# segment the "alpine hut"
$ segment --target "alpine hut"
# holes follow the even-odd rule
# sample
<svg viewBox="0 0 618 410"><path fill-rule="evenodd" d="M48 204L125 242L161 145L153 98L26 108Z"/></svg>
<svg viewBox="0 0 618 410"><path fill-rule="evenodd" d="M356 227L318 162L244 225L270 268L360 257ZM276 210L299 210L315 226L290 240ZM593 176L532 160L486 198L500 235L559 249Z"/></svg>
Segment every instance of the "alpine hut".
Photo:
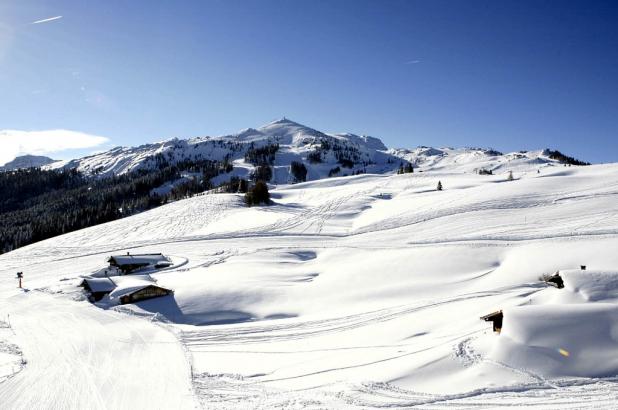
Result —
<svg viewBox="0 0 618 410"><path fill-rule="evenodd" d="M564 281L559 272L557 272L552 275L548 277L546 277L545 282L560 289L564 288Z"/></svg>
<svg viewBox="0 0 618 410"><path fill-rule="evenodd" d="M117 255L111 256L108 260L111 267L117 268L125 274L127 274L139 269L146 267L151 267L155 269L158 269L171 266L172 264L171 260L167 257L160 253L146 254L137 254L131 255L128 251L126 255Z"/></svg>
<svg viewBox="0 0 618 410"><path fill-rule="evenodd" d="M120 296L120 303L125 304L134 303L143 300L164 296L171 294L172 290L153 284L140 288L133 289L126 293Z"/></svg>
<svg viewBox="0 0 618 410"><path fill-rule="evenodd" d="M117 287L110 293L110 301L115 304L123 304L134 303L139 301L167 295L172 294L173 290L157 285L155 280L148 275L129 275L116 278Z"/></svg>
<svg viewBox="0 0 618 410"><path fill-rule="evenodd" d="M501 332L503 320L503 314L502 310L500 310L481 317L480 319L486 321L486 322L491 321L493 324L493 331L499 333Z"/></svg>
<svg viewBox="0 0 618 410"><path fill-rule="evenodd" d="M100 300L106 295L112 292L116 288L116 284L110 278L106 277L100 278L85 278L79 286L83 287L86 291L90 293L91 297L95 302Z"/></svg>

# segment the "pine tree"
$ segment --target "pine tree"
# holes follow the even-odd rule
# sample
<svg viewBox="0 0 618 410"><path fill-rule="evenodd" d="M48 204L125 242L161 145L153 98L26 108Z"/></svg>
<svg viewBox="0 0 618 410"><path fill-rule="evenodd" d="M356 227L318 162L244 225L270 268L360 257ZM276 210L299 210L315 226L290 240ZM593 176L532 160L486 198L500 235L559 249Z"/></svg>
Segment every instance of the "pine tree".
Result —
<svg viewBox="0 0 618 410"><path fill-rule="evenodd" d="M245 201L248 206L264 204L269 204L270 200L270 195L268 191L268 188L266 183L262 181L257 181L253 188L245 193Z"/></svg>
<svg viewBox="0 0 618 410"><path fill-rule="evenodd" d="M442 191L443 189L443 185L442 187L441 181L438 181L437 188L438 191Z"/></svg>
<svg viewBox="0 0 618 410"><path fill-rule="evenodd" d="M247 182L245 179L240 179L238 184L238 188L237 192L242 193L246 193L248 189Z"/></svg>
<svg viewBox="0 0 618 410"><path fill-rule="evenodd" d="M294 161L292 161L290 167L290 171L294 178L295 183L296 182L305 182L306 180L307 170L304 164L300 162Z"/></svg>

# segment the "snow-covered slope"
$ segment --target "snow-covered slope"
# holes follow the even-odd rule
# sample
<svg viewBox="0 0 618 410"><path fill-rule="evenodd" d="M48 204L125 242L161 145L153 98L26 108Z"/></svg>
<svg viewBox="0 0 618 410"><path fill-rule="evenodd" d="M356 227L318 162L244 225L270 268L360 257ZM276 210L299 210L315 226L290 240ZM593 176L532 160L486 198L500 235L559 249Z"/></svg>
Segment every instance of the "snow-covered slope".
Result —
<svg viewBox="0 0 618 410"><path fill-rule="evenodd" d="M172 162L177 161L207 159L220 161L226 159L233 163L235 170L214 182L222 182L222 178L233 176L247 177L254 169L256 165L246 161L245 156L250 149L278 144L279 148L272 162L273 176L270 182L280 185L296 181L289 167L293 161L301 163L307 168L307 180L316 180L332 176L353 175L359 173L392 173L408 162L423 171L436 170L449 170L456 173L475 173L482 169L498 173L510 171L526 172L549 166L560 165L556 160L550 159L545 151L503 154L495 151L473 148L456 149L419 147L413 150L401 149L389 149L377 138L346 133L328 134L283 118L256 129L248 128L233 135L217 137L200 137L183 140L177 138L136 147L117 147L105 152L74 160L57 162L48 167L53 169L63 167L76 168L84 173L100 175L121 174L142 168L153 168L156 164L155 156L160 155Z"/></svg>
<svg viewBox="0 0 618 410"><path fill-rule="evenodd" d="M57 161L45 156L25 155L16 157L14 160L13 160L0 167L0 171L10 171L19 169L36 167L40 167L54 163Z"/></svg>
<svg viewBox="0 0 618 410"><path fill-rule="evenodd" d="M549 157L548 150L526 151L503 154L492 149L472 148L443 148L419 147L413 150L405 149L390 149L388 152L408 161L421 170L447 170L457 173L477 173L482 170L489 171L493 173L502 173L510 171L517 172L528 172L550 166L561 165L558 161Z"/></svg>
<svg viewBox="0 0 618 410"><path fill-rule="evenodd" d="M53 398L53 406L83 409L85 397L96 397L93 407L124 408L161 400L160 408L177 399L177 408L192 408L197 400L203 408L488 408L522 406L541 408L614 408L618 395L617 329L618 213L618 164L583 167L544 167L538 172L516 172L513 182L502 176L455 172L450 168L400 175L363 175L326 179L274 188L272 206L245 208L240 194L201 195L120 220L60 236L0 256L0 320L12 326L0 332L7 348L5 363L16 363L13 376L0 383L0 395L5 408L24 408ZM128 252L163 252L182 262L178 267L151 275L159 285L175 290L173 295L118 307L88 304L78 287L80 276L101 270L108 255ZM501 335L478 317L501 309L505 314ZM564 290L545 285L538 277L562 270ZM24 271L26 293L15 288L16 271ZM155 387L170 368L164 392ZM256 139L257 131L247 131L243 138ZM569 270L587 264L586 272ZM445 190L434 189L440 180Z"/></svg>
<svg viewBox="0 0 618 410"><path fill-rule="evenodd" d="M52 169L63 167L75 168L87 174L108 175L112 173L120 174L143 168L153 167L156 163L154 156L159 155L172 162L177 161L206 159L222 161L226 159L234 163L235 171L226 177L233 175L246 177L256 165L245 161L245 155L251 149L278 144L279 148L273 162L273 178L270 182L281 184L295 181L290 172L290 164L294 161L302 163L308 168L307 180L321 179L329 175L349 175L360 172L381 173L390 172L396 169L402 160L386 152L386 148L379 139L351 134L326 134L287 119L280 119L257 129L249 128L233 135L217 137L200 137L183 140L175 138L161 142L134 147L117 147L105 152L82 158L53 164Z"/></svg>

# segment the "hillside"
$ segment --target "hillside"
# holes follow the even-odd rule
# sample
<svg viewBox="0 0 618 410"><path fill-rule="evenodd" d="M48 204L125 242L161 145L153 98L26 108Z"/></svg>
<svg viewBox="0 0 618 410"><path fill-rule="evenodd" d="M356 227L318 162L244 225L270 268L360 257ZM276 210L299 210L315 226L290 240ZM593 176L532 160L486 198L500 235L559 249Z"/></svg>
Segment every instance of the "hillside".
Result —
<svg viewBox="0 0 618 410"><path fill-rule="evenodd" d="M172 201L214 189L218 192L244 192L250 184L260 180L276 185L290 184L351 175L423 172L443 172L485 175L538 172L545 168L563 165L588 165L557 151L549 150L503 154L494 150L475 148L443 148L389 149L377 138L349 134L326 134L284 118L256 129L249 128L231 136L194 138L185 140L176 139L134 147L118 147L109 151L69 161L57 161L33 170L31 166L48 162L45 158L23 157L12 162L16 170L0 174L0 254L43 239L136 214Z"/></svg>
<svg viewBox="0 0 618 410"><path fill-rule="evenodd" d="M616 348L618 261L618 166L613 164L584 167L555 166L540 153L511 160L528 163L530 168L516 168L512 182L504 174L478 175L468 170L503 163L481 152L476 160L440 168L439 163L459 154L448 152L431 164L417 163L422 173L336 177L274 188L272 206L245 208L240 194L202 195L168 204L147 212L46 240L0 256L0 320L10 321L12 332L0 330L0 346L9 346L0 357L11 376L0 384L0 395L9 407L33 407L44 399L53 407L84 407L83 397L98 397L88 408L123 407L171 404L181 408L410 408L492 408L519 405L541 408L612 408L618 398ZM82 276L102 269L109 254L164 252L178 262L175 267L152 275L159 285L175 290L173 295L129 305L90 304L77 286ZM498 310L504 311L504 330L498 335L479 317ZM562 270L566 286L561 290L540 282L540 276ZM15 288L15 271L24 271L26 293ZM128 383L142 378L135 370L148 375L148 382ZM165 377L166 391L153 387ZM71 367L80 372L48 371ZM586 265L588 275L578 272L580 265ZM435 191L440 180L445 190Z"/></svg>

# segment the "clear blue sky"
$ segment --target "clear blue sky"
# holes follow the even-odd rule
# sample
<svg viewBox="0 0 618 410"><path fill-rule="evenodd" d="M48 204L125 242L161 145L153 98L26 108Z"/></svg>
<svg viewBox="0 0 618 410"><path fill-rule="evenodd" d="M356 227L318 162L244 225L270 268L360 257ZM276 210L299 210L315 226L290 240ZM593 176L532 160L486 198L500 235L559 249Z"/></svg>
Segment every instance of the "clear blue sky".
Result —
<svg viewBox="0 0 618 410"><path fill-rule="evenodd" d="M257 126L283 116L324 131L361 133L380 137L389 146L484 146L506 151L552 147L592 162L618 161L618 2L614 1L346 1L157 1L5 0L0 3L0 130L45 130L61 128L107 137L112 145L133 145L175 136L219 135ZM31 22L58 16L63 18L37 24Z"/></svg>

